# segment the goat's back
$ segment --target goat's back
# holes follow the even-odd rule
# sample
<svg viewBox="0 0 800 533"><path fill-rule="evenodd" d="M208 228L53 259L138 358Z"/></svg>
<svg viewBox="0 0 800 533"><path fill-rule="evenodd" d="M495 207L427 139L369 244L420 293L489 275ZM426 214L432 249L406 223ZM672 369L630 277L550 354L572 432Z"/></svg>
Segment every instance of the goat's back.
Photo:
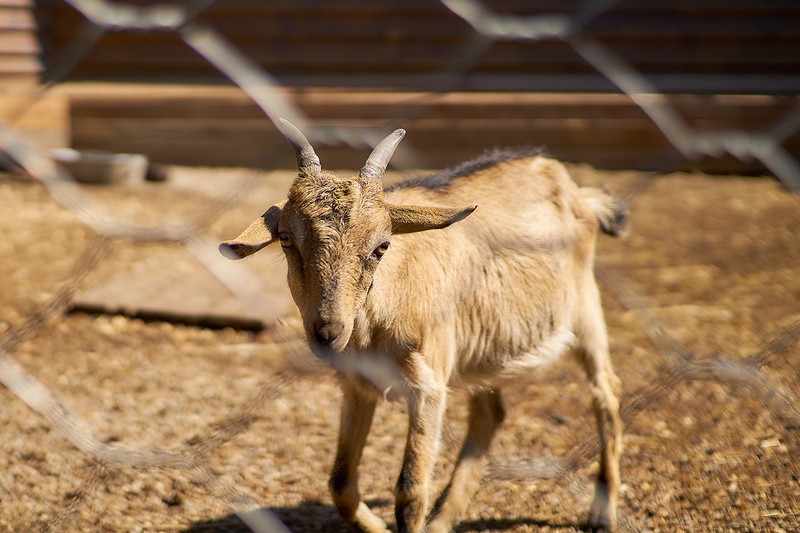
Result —
<svg viewBox="0 0 800 533"><path fill-rule="evenodd" d="M488 379L539 366L561 354L572 340L574 310L587 283L593 283L591 271L595 237L599 223L593 202L600 197L578 188L560 162L539 156L501 161L464 175L451 175L447 180L438 175L401 184L385 191L387 201L403 204L459 206L475 202L479 208L468 218L443 230L394 236L392 246L397 252L387 254L374 282L374 295L368 300L369 315L377 328L393 331L401 345L420 343L420 336L435 329L450 328L445 334L457 339L454 374Z"/></svg>
<svg viewBox="0 0 800 533"><path fill-rule="evenodd" d="M444 205L459 206L472 203L478 204L478 210L466 220L472 221L472 231L478 226L485 225L495 234L503 234L508 237L517 236L529 239L539 239L559 235L578 229L574 224L579 223L590 229L596 227L597 217L592 206L580 192L563 165L557 161L540 155L503 160L466 174L458 173L459 167L469 171L469 163L451 170L399 184L387 190L386 197L390 202L429 205Z"/></svg>

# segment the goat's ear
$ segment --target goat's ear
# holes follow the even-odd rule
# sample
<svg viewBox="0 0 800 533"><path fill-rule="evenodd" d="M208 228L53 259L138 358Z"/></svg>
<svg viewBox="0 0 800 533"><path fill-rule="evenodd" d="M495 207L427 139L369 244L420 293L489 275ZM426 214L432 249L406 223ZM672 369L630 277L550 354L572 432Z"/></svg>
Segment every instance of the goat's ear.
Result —
<svg viewBox="0 0 800 533"><path fill-rule="evenodd" d="M444 228L467 217L476 209L477 205L460 208L438 207L407 205L400 205L388 204L393 234L411 233L433 229L439 229Z"/></svg>
<svg viewBox="0 0 800 533"><path fill-rule="evenodd" d="M265 213L246 228L239 236L232 240L226 241L219 245L219 250L221 254L229 259L241 259L250 255L260 250L275 240L278 234L277 230L283 207L286 205L286 199L270 207Z"/></svg>

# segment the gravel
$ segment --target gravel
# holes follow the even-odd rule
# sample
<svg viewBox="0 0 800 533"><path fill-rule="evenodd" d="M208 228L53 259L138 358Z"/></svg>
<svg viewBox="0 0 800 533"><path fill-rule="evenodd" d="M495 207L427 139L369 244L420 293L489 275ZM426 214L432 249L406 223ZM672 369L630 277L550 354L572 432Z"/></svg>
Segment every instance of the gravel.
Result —
<svg viewBox="0 0 800 533"><path fill-rule="evenodd" d="M633 202L630 235L621 240L602 237L598 252L614 364L624 384L623 407L627 412L620 519L624 531L734 530L793 531L800 525L800 417L797 334L800 312L800 200L771 179L674 174L656 178ZM89 427L102 443L129 448L180 450L196 444L213 423L242 413L242 425L224 444L199 457L198 468L143 468L99 464L67 441L56 427L6 389L0 387L0 531L248 531L226 502L245 495L295 531L347 531L332 506L326 487L337 433L339 393L331 375L317 373L274 389L278 392L252 403L286 365L272 333L202 328L114 316L62 312L13 349L12 356ZM488 478L456 531L581 531L591 500L595 455L588 455L564 476L543 480L534 467L560 465L564 457L580 457L581 443L592 443L594 430L583 376L567 359L528 381L504 389L509 415L491 450L496 473L509 464L528 465L530 474L514 481L497 474ZM70 211L56 204L39 184L0 174L0 263L0 342L63 285L81 254L97 240ZM87 189L110 212L153 224L194 217L247 172L173 168L180 180ZM406 425L402 404L381 405L362 462L362 495L379 516L393 524L392 487L399 470ZM228 237L271 199L282 194L291 175L265 172L250 195L207 227L214 237ZM120 240L114 242L85 282L99 283L127 271L135 263L179 244L141 244ZM449 405L445 442L433 484L442 489L464 432L465 394L456 390ZM600 172L583 165L572 168L579 180L629 192L647 179L635 172ZM681 356L740 364L702 375ZM784 338L756 359L751 357L782 332ZM656 323L664 336L652 341L645 329ZM247 419L249 405L262 405L257 421Z"/></svg>

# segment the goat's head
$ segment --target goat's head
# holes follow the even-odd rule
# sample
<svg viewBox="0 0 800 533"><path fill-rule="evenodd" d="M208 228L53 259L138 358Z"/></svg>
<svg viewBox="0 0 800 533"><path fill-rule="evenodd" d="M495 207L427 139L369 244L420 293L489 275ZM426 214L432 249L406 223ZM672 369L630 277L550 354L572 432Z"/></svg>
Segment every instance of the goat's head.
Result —
<svg viewBox="0 0 800 533"><path fill-rule="evenodd" d="M319 160L306 137L290 123L281 119L281 130L294 148L298 163L298 175L290 189L287 199L272 206L236 238L220 245L221 254L231 259L239 259L252 254L276 240L280 243L288 262L288 282L293 297L300 310L309 342L316 353L323 357L343 351L350 340L357 310L365 303L375 273L384 254L388 252L392 235L443 228L468 216L477 207L456 208L390 204L384 200L381 179L392 155L406 131L397 129L376 146L357 177L343 178L322 171Z"/></svg>

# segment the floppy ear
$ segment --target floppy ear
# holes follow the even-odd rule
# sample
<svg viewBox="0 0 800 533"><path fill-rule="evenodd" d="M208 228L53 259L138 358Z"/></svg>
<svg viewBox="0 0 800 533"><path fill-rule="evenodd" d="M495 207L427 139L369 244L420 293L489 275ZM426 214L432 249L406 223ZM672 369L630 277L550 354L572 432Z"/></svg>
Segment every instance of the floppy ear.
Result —
<svg viewBox="0 0 800 533"><path fill-rule="evenodd" d="M434 229L444 228L467 217L476 209L477 204L463 208L455 208L388 204L390 214L393 234L410 233Z"/></svg>
<svg viewBox="0 0 800 533"><path fill-rule="evenodd" d="M229 259L240 259L248 256L258 251L268 245L277 238L277 230L282 210L288 200L283 200L269 208L262 216L257 219L237 237L233 240L225 241L219 245L219 250L221 254Z"/></svg>

